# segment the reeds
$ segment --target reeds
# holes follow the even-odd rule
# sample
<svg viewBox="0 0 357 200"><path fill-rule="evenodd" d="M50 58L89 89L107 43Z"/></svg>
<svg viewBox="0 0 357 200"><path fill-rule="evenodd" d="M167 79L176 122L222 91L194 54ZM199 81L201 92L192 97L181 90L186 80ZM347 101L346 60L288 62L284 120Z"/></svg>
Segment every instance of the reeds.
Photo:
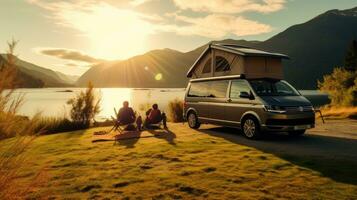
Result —
<svg viewBox="0 0 357 200"><path fill-rule="evenodd" d="M23 198L30 189L35 187L39 183L44 181L38 181L41 176L41 171L35 174L30 184L16 182L16 178L23 169L29 159L25 153L28 147L36 137L35 125L40 116L39 114L30 119L26 117L16 115L16 113L23 101L23 94L15 97L13 95L17 85L17 73L14 52L17 42L13 40L8 43L7 57L0 63L0 139L13 137L11 145L5 147L1 146L0 157L0 199L18 199Z"/></svg>
<svg viewBox="0 0 357 200"><path fill-rule="evenodd" d="M168 105L169 115L169 121L174 122L182 122L184 121L183 114L183 101L178 99L173 99L175 100L170 101Z"/></svg>

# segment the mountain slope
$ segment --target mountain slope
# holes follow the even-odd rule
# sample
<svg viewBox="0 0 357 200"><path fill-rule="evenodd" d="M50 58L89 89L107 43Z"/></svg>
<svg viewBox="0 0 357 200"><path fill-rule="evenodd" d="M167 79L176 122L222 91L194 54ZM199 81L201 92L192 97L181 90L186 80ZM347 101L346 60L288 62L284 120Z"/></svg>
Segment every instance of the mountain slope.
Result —
<svg viewBox="0 0 357 200"><path fill-rule="evenodd" d="M65 80L64 80L55 72L49 69L44 68L33 64L22 60L18 58L16 58L16 65L18 69L18 75L20 86L21 87L25 88L30 87L28 88L35 87L66 87L71 86L71 84ZM5 62L6 60L6 55L4 54L0 54L0 62Z"/></svg>
<svg viewBox="0 0 357 200"><path fill-rule="evenodd" d="M336 10L329 11L305 23L293 26L262 43L257 47L267 50L271 50L287 54L292 58L285 62L285 78L293 84L300 88L315 88L317 83L316 79L321 79L326 74L331 73L334 67L341 66L343 65L344 56L347 50L348 45L352 40L357 38L357 8L342 11Z"/></svg>
<svg viewBox="0 0 357 200"><path fill-rule="evenodd" d="M322 78L324 74L330 73L334 67L342 65L344 55L351 40L357 38L357 7L349 10L332 10L318 16L303 24L295 25L263 42L239 40L225 40L216 42L232 43L261 49L283 53L288 55L292 58L284 62L284 67L285 78L299 89L312 89L316 88L317 80ZM98 87L185 87L187 80L185 74L206 46L205 45L189 52L183 53L169 49L151 51L143 55L137 56L124 61L108 62L93 67L89 70L77 81L77 85L84 86L88 81L92 81ZM158 81L154 78L157 73L163 73L163 79ZM145 66L148 66L149 70L145 71Z"/></svg>
<svg viewBox="0 0 357 200"><path fill-rule="evenodd" d="M182 87L186 81L187 66L199 55L200 51L195 51L188 53L184 53L169 49L164 49L162 50L154 50L142 55L136 56L127 60L119 61L106 62L93 67L80 77L77 83L80 86L85 86L89 80L97 87ZM162 73L162 80L156 80L155 76Z"/></svg>
<svg viewBox="0 0 357 200"><path fill-rule="evenodd" d="M75 84L75 83L78 79L81 76L71 75L65 74L61 72L55 71L55 72L61 80L62 80L66 83L71 84Z"/></svg>

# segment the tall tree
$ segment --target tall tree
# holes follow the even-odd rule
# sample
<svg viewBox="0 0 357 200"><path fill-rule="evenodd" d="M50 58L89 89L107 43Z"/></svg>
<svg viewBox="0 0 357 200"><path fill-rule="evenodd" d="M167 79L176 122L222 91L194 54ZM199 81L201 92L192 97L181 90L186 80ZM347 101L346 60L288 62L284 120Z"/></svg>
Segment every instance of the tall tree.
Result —
<svg viewBox="0 0 357 200"><path fill-rule="evenodd" d="M350 45L346 55L345 57L345 61L344 66L346 70L353 71L357 71L357 41L355 40L353 40Z"/></svg>

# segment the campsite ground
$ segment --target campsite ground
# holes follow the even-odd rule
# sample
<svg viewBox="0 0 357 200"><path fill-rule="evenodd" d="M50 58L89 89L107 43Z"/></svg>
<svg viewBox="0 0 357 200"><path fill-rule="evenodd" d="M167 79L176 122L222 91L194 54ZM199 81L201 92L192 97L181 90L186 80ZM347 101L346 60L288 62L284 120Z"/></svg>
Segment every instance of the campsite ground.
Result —
<svg viewBox="0 0 357 200"><path fill-rule="evenodd" d="M339 120L331 120L324 124L318 123L317 127L309 131L307 135L297 138L293 138L280 134L270 135L259 141L246 140L236 129L224 128L205 125L196 131L188 128L186 124L169 124L170 131L162 131L142 132L139 139L125 139L115 144L111 141L92 143L93 137L93 132L109 128L97 128L81 131L42 136L35 140L27 153L28 159L27 166L20 172L18 180L22 182L31 182L36 171L42 171L46 174L42 184L28 193L28 197L73 198L82 198L101 199L107 197L113 199L275 199L357 199L357 121ZM13 139L0 142L0 151L11 143Z"/></svg>

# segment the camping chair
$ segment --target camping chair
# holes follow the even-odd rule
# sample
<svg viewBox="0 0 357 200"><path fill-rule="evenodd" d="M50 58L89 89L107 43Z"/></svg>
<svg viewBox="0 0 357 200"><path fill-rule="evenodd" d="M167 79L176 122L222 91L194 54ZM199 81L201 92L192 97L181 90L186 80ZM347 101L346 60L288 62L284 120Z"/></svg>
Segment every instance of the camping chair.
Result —
<svg viewBox="0 0 357 200"><path fill-rule="evenodd" d="M124 129L121 128L121 126L127 126L131 124L134 124L132 123L126 124L122 124L119 122L118 113L116 109L114 107L114 112L116 117L112 116L111 115L111 119L112 119L114 123L112 128L111 129L108 133L111 133L113 131L118 131L119 133L123 133Z"/></svg>

